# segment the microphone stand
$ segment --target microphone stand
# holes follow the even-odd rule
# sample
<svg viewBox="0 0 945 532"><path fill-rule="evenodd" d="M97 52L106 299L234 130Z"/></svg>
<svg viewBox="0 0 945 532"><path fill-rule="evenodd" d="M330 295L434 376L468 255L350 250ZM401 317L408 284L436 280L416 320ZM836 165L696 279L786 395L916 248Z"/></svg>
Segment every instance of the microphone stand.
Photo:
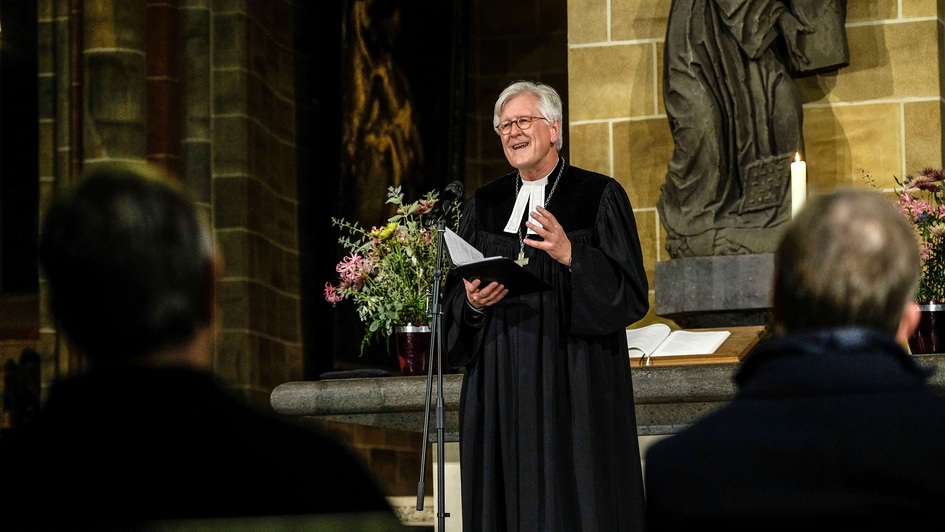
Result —
<svg viewBox="0 0 945 532"><path fill-rule="evenodd" d="M438 531L443 532L445 528L445 517L450 516L445 511L444 433L445 429L445 405L443 387L442 353L443 343L441 322L443 313L442 309L441 292L443 245L443 235L445 231L445 213L437 222L437 246L432 291L431 351L428 361L420 473L417 494L417 510L422 511L424 506L426 459L427 446L429 437L430 409L434 364L437 369L436 437L437 445L437 476L438 502L437 515Z"/></svg>

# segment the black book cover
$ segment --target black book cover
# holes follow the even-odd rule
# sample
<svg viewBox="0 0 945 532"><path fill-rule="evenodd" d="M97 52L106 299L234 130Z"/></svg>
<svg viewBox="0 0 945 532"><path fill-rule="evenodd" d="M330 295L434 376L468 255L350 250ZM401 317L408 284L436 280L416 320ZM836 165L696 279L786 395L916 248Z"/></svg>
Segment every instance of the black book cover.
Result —
<svg viewBox="0 0 945 532"><path fill-rule="evenodd" d="M470 280L481 279L481 288L494 281L504 285L508 290L507 297L533 293L551 289L551 285L516 263L511 259L504 257L491 257L459 265L453 265L453 269L457 271L466 279Z"/></svg>

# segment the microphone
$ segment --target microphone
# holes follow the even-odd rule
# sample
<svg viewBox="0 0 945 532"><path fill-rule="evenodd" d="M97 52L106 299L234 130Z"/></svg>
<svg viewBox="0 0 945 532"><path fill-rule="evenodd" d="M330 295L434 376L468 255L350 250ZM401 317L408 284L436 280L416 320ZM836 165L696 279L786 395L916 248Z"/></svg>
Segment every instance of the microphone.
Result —
<svg viewBox="0 0 945 532"><path fill-rule="evenodd" d="M440 195L438 204L442 204L445 208L454 201L461 198L464 192L463 185L460 181L455 181L446 186L446 187L441 195Z"/></svg>
<svg viewBox="0 0 945 532"><path fill-rule="evenodd" d="M431 225L439 221L449 210L454 202L462 198L463 194L463 184L459 181L454 181L445 187L443 191L439 196L437 201L426 218L426 225Z"/></svg>

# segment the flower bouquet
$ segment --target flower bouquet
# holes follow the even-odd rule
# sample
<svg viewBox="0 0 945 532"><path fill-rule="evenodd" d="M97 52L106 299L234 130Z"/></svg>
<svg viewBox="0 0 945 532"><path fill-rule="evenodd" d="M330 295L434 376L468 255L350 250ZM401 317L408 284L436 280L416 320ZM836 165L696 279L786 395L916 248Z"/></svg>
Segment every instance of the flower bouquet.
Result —
<svg viewBox="0 0 945 532"><path fill-rule="evenodd" d="M405 205L400 186L388 188L386 203L396 206L396 211L385 226L366 229L343 218L332 218L332 226L340 228L342 234L338 242L349 253L335 266L339 276L338 284L325 283L325 299L334 306L346 299L354 302L359 317L366 327L361 343L361 354L374 336L389 338L397 327L409 325L425 325L430 323L433 277L436 264L436 228L426 228L424 217L430 213L438 198L438 192L429 192L421 199ZM458 226L459 204L455 203L445 215L446 220L454 229ZM442 278L446 275L448 261L444 260Z"/></svg>
<svg viewBox="0 0 945 532"><path fill-rule="evenodd" d="M918 303L945 303L945 225L945 191L942 186L945 179L945 169L924 168L915 175L907 175L901 180L894 176L896 187L895 192L897 196L896 205L914 227L922 259L922 272L916 298ZM875 186L870 175L864 172L866 180Z"/></svg>

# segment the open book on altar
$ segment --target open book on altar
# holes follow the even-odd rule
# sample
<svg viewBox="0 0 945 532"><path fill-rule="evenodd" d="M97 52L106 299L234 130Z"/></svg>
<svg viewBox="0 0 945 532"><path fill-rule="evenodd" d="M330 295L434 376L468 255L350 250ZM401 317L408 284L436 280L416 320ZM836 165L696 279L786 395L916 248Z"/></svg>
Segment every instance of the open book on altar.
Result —
<svg viewBox="0 0 945 532"><path fill-rule="evenodd" d="M672 331L668 325L661 323L658 323L626 331L629 355L632 362L637 362L641 365L650 365L653 359L657 358L692 355L712 355L729 337L732 332L725 330L700 331L686 330L680 330Z"/></svg>
<svg viewBox="0 0 945 532"><path fill-rule="evenodd" d="M459 272L467 280L481 279L481 288L494 281L504 285L508 290L507 297L538 292L552 288L550 284L535 275L507 257L484 257L483 254L447 227L444 232L444 238L450 258L451 268Z"/></svg>

